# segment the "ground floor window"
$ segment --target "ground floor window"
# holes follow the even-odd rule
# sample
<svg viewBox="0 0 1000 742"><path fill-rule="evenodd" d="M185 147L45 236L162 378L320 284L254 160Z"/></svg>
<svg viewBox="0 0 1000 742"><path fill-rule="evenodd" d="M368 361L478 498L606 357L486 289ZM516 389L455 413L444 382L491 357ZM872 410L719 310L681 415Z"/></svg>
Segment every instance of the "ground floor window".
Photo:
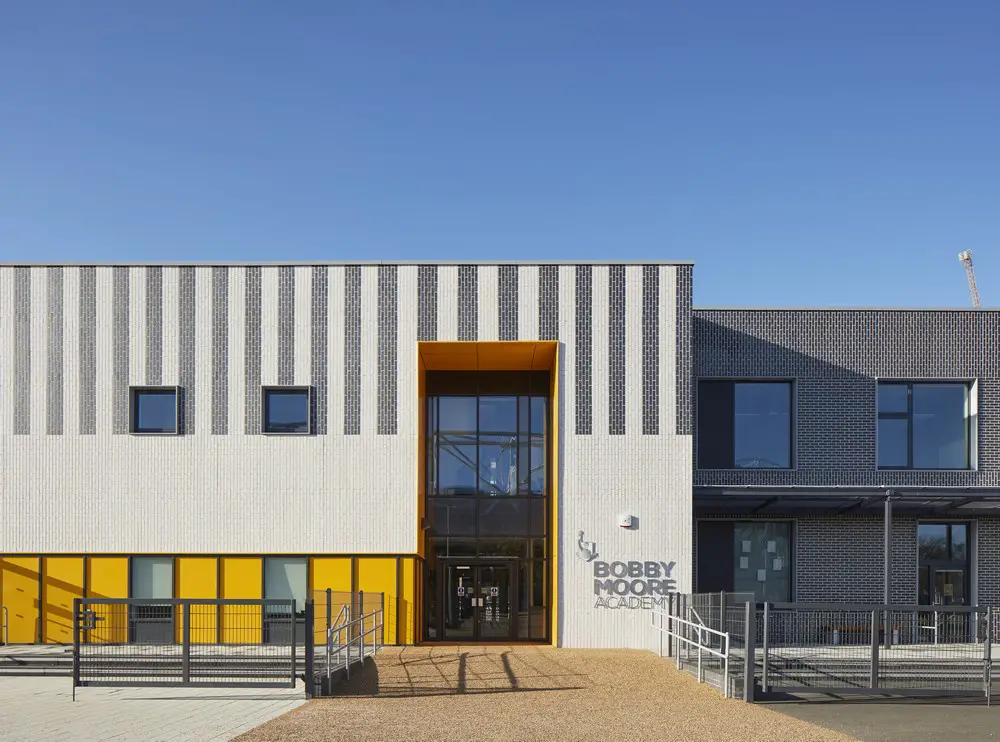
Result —
<svg viewBox="0 0 1000 742"><path fill-rule="evenodd" d="M758 602L786 602L792 600L792 552L791 523L787 521L718 521L706 520L698 523L697 574L697 592L714 592L721 591L753 594Z"/></svg>
<svg viewBox="0 0 1000 742"><path fill-rule="evenodd" d="M304 622L308 575L308 559L298 557L269 557L264 560L263 593L264 599L295 600L296 645L304 642ZM291 623L287 608L280 606L266 606L264 613L264 643L286 644L290 641L289 630Z"/></svg>
<svg viewBox="0 0 1000 742"><path fill-rule="evenodd" d="M130 578L130 598L148 600L171 600L174 596L174 566L172 557L136 557L131 559ZM150 603L129 606L129 642L144 644L167 644L174 642L174 606L170 603Z"/></svg>
<svg viewBox="0 0 1000 742"><path fill-rule="evenodd" d="M970 561L969 536L969 523L919 523L918 528L918 592L920 605L967 605L970 601L969 589Z"/></svg>

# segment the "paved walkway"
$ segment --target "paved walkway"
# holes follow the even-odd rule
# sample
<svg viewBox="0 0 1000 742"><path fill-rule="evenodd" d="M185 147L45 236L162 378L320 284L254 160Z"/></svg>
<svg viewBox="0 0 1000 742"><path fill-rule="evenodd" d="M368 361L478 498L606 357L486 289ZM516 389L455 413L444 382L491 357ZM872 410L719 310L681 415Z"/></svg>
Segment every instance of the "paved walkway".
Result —
<svg viewBox="0 0 1000 742"><path fill-rule="evenodd" d="M792 740L798 742L851 740L848 736L753 705L727 699L650 652L626 650L572 650L543 647L456 647L387 648L360 675L356 672L335 698L317 699L238 738L242 742L272 742L298 740L398 740L408 742L426 740L582 741L635 740Z"/></svg>
<svg viewBox="0 0 1000 742"><path fill-rule="evenodd" d="M71 679L63 677L0 677L0 740L23 742L38 740L141 740L154 742L228 740L304 703L304 692L301 684L297 689L247 688L78 688L76 702L71 701Z"/></svg>

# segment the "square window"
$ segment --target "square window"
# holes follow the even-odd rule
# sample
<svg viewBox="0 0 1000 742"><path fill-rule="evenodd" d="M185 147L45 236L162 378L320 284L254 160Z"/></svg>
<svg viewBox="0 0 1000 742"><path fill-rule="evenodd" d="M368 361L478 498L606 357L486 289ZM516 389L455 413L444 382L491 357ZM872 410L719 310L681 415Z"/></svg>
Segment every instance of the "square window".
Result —
<svg viewBox="0 0 1000 742"><path fill-rule="evenodd" d="M697 414L698 436L698 469L764 468L773 469L792 469L793 425L793 384L788 381L748 381L700 380L698 384Z"/></svg>
<svg viewBox="0 0 1000 742"><path fill-rule="evenodd" d="M130 391L130 432L134 434L163 434L170 435L178 433L178 389L174 387L132 387Z"/></svg>
<svg viewBox="0 0 1000 742"><path fill-rule="evenodd" d="M290 435L306 435L310 433L310 387L263 387L263 396L262 432L267 434Z"/></svg>
<svg viewBox="0 0 1000 742"><path fill-rule="evenodd" d="M883 468L916 469L970 469L970 389L966 383L944 382L879 382L878 387L878 467Z"/></svg>

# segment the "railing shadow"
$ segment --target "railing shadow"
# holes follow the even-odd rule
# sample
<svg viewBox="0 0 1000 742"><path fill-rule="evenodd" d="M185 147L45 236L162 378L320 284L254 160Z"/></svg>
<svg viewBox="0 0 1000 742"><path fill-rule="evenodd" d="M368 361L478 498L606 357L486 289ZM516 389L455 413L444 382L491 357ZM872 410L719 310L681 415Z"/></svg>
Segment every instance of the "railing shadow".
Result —
<svg viewBox="0 0 1000 742"><path fill-rule="evenodd" d="M541 653L521 653L509 650L496 652L478 648L444 650L422 647L383 650L377 660L366 659L363 669L352 669L351 678L332 688L332 697L360 697L403 698L437 696L568 691L588 688L593 685L586 674L573 671Z"/></svg>

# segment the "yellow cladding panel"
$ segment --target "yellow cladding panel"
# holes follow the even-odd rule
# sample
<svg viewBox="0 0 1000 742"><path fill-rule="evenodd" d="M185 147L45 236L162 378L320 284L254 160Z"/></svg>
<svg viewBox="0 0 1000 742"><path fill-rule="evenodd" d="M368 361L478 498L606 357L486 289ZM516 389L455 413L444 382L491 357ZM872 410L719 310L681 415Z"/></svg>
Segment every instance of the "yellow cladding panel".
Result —
<svg viewBox="0 0 1000 742"><path fill-rule="evenodd" d="M2 588L0 595L0 604L7 608L7 617L8 623L7 640L11 643L33 643L37 641L39 621L39 561L37 557L6 557L0 560L0 584Z"/></svg>
<svg viewBox="0 0 1000 742"><path fill-rule="evenodd" d="M322 644L325 640L325 634L327 622L327 611L329 610L331 623L337 620L342 610L350 604L351 584L351 559L347 557L316 557L311 560L311 575L310 594L314 601L314 610L316 642ZM325 593L328 588L331 592L329 608Z"/></svg>
<svg viewBox="0 0 1000 742"><path fill-rule="evenodd" d="M218 590L218 560L213 557L180 557L175 560L175 598L209 599L216 598ZM193 643L213 643L217 641L218 607L209 605L192 605L190 609L191 621L191 638ZM178 641L182 639L183 625L183 612L178 617L177 623Z"/></svg>
<svg viewBox="0 0 1000 742"><path fill-rule="evenodd" d="M262 560L258 558L236 557L223 557L222 562L222 597L228 599L260 599L262 595ZM262 615L259 607L255 610L250 606L226 606L223 610L223 641L227 643L260 643L262 639Z"/></svg>
<svg viewBox="0 0 1000 742"><path fill-rule="evenodd" d="M128 598L128 559L124 557L88 557L87 562L87 597L122 598Z"/></svg>
<svg viewBox="0 0 1000 742"><path fill-rule="evenodd" d="M315 592L330 589L335 592L351 592L351 559L344 557L317 557L312 559L312 581L311 590ZM319 601L322 596L314 595L314 599Z"/></svg>
<svg viewBox="0 0 1000 742"><path fill-rule="evenodd" d="M531 369L534 352L534 343L510 342L485 342L478 344L478 369L483 371L490 370L495 371Z"/></svg>
<svg viewBox="0 0 1000 742"><path fill-rule="evenodd" d="M396 610L395 606L397 569L395 558L362 557L357 559L357 574L356 589L364 592L364 613L369 613L378 606L378 594L383 593L385 602L382 615L384 643L389 644L396 644Z"/></svg>
<svg viewBox="0 0 1000 742"><path fill-rule="evenodd" d="M44 617L44 641L54 643L71 643L73 639L73 619L74 599L83 597L84 561L82 557L45 557L44 563L43 607Z"/></svg>
<svg viewBox="0 0 1000 742"><path fill-rule="evenodd" d="M473 342L424 342L419 344L419 351L428 370L473 370L478 367L477 344Z"/></svg>
<svg viewBox="0 0 1000 742"><path fill-rule="evenodd" d="M559 366L558 343L552 343L553 355L550 377L551 391L551 400L548 414L549 420L551 460L551 502L550 506L551 520L549 530L549 552L551 575L551 641L554 646L558 646L558 609L559 603L558 588L559 582L558 545L559 481L559 430L558 426L559 414Z"/></svg>
<svg viewBox="0 0 1000 742"><path fill-rule="evenodd" d="M418 387L417 392L418 414L418 422L417 439L418 445L417 468L417 494L418 498L417 509L416 537L417 553L423 556L425 545L425 537L422 526L426 513L425 499L427 474L426 469L427 458L426 447L427 406L426 393L426 366L418 348L417 354L418 368Z"/></svg>
<svg viewBox="0 0 1000 742"><path fill-rule="evenodd" d="M128 598L129 590L128 561L127 557L87 557L87 598ZM101 620L95 622L95 629L85 633L85 641L96 643L125 643L128 639L128 630L127 609L123 606L91 606Z"/></svg>
<svg viewBox="0 0 1000 742"><path fill-rule="evenodd" d="M416 640L417 605L416 596L416 558L401 558L400 562L401 578L401 591L399 603L399 625L403 635L399 637L399 644L414 644Z"/></svg>

